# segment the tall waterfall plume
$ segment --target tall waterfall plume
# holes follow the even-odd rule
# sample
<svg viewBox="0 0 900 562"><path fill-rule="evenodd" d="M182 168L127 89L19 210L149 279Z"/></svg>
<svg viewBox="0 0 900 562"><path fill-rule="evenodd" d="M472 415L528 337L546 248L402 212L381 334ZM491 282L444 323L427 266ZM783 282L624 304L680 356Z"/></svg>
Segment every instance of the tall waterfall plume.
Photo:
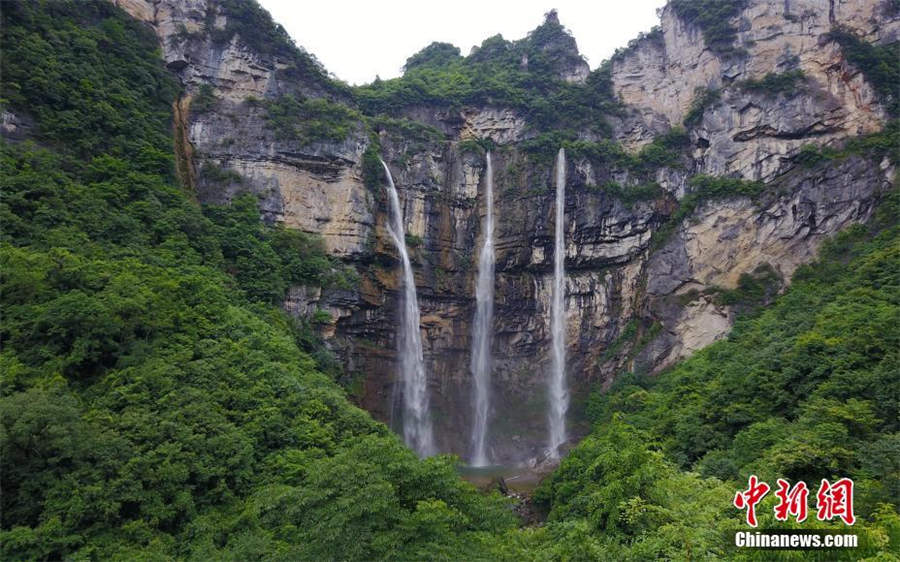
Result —
<svg viewBox="0 0 900 562"><path fill-rule="evenodd" d="M401 306L401 316L398 334L398 345L400 357L400 377L402 385L403 405L403 431L405 443L421 456L427 456L435 453L434 440L429 408L429 401L420 328L420 316L412 267L406 245L403 219L397 191L390 171L386 163L381 160L388 180L388 193L392 215L388 228L389 233L396 246L402 261L404 293Z"/></svg>
<svg viewBox="0 0 900 562"><path fill-rule="evenodd" d="M493 179L491 152L486 152L485 191L486 213L483 225L483 240L478 263L478 275L476 283L476 308L472 340L472 352L470 366L474 382L474 420L472 432L472 450L471 465L477 467L489 465L486 450L486 440L490 397L491 357L493 322L495 257L494 246Z"/></svg>
<svg viewBox="0 0 900 562"><path fill-rule="evenodd" d="M549 427L550 431L549 450L551 458L559 458L559 448L567 439L566 435L565 418L568 407L569 398L566 380L565 315L565 245L564 234L566 165L564 149L560 148L557 159L554 264L553 291L551 306L552 361L549 388L550 407L549 412Z"/></svg>

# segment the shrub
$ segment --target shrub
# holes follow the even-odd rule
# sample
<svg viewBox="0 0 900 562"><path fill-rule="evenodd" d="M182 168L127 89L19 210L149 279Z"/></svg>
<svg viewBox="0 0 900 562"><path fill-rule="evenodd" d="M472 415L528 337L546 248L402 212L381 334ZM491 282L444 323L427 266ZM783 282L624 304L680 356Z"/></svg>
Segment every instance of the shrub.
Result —
<svg viewBox="0 0 900 562"><path fill-rule="evenodd" d="M801 69L788 71L783 73L768 73L763 78L756 80L748 80L738 83L738 87L744 90L757 93L762 93L770 95L787 94L791 94L802 90L806 77Z"/></svg>
<svg viewBox="0 0 900 562"><path fill-rule="evenodd" d="M886 157L895 164L900 162L900 120L894 119L887 123L882 131L868 135L851 138L845 141L841 147L823 146L812 144L803 145L794 157L795 161L806 167L812 167L826 160L840 159L855 155L865 155L876 159Z"/></svg>
<svg viewBox="0 0 900 562"><path fill-rule="evenodd" d="M742 55L746 53L733 45L737 39L737 29L731 24L731 20L737 16L748 5L748 0L671 0L670 5L680 19L689 24L697 25L701 30L707 47L716 54L724 57Z"/></svg>
<svg viewBox="0 0 900 562"><path fill-rule="evenodd" d="M239 184L243 182L243 178L240 173L234 170L224 168L210 161L205 161L200 169L200 175L205 181L217 184Z"/></svg>
<svg viewBox="0 0 900 562"><path fill-rule="evenodd" d="M777 293L783 282L778 272L768 263L763 263L751 272L742 273L739 277L736 289L719 290L716 296L719 303L738 308L743 311L755 309L770 302Z"/></svg>
<svg viewBox="0 0 900 562"><path fill-rule="evenodd" d="M205 83L200 86L196 95L191 101L190 109L194 112L198 114L206 113L212 109L218 101L214 93L214 90L211 84Z"/></svg>
<svg viewBox="0 0 900 562"><path fill-rule="evenodd" d="M349 98L349 89L346 85L331 78L323 66L314 55L297 46L283 27L275 22L267 11L258 4L257 0L220 0L207 6L206 28L214 42L221 44L231 40L236 34L244 44L265 57L278 57L284 66L279 70L279 74L293 75L307 83L319 85L331 94L344 98ZM213 29L217 9L226 19L225 29Z"/></svg>
<svg viewBox="0 0 900 562"><path fill-rule="evenodd" d="M367 188L376 193L380 193L387 181L384 168L381 162L380 151L380 146L377 137L370 137L370 142L363 154L362 161L362 169L363 183Z"/></svg>
<svg viewBox="0 0 900 562"><path fill-rule="evenodd" d="M626 47L617 49L609 60L611 62L617 62L623 59L638 48L642 43L649 42L655 43L659 46L663 45L664 38L662 28L658 25L653 27L648 33L640 32L637 38L631 39L628 43Z"/></svg>
<svg viewBox="0 0 900 562"><path fill-rule="evenodd" d="M884 105L890 115L894 117L900 116L900 94L897 86L900 82L900 41L880 45L876 45L866 42L854 35L852 31L842 28L833 29L827 37L840 44L848 61L860 69L881 97Z"/></svg>
<svg viewBox="0 0 900 562"><path fill-rule="evenodd" d="M684 127L692 127L698 125L701 121L706 110L720 99L721 93L719 89L703 88L696 88L694 97L688 111L683 120Z"/></svg>
<svg viewBox="0 0 900 562"><path fill-rule="evenodd" d="M405 233L405 242L407 246L411 248L415 248L419 247L424 243L423 239L419 236L409 233Z"/></svg>
<svg viewBox="0 0 900 562"><path fill-rule="evenodd" d="M315 142L340 142L345 140L361 117L357 112L342 104L323 98L296 98L292 95L287 94L266 103L267 115L266 114L267 126L274 130L277 139L297 141L303 146Z"/></svg>
<svg viewBox="0 0 900 562"><path fill-rule="evenodd" d="M320 309L316 309L312 317L311 322L314 324L329 324L332 320L332 316L328 311Z"/></svg>
<svg viewBox="0 0 900 562"><path fill-rule="evenodd" d="M609 181L602 186L602 190L609 193L621 201L628 207L639 201L646 201L658 199L666 193L659 184L655 182L650 182L629 186L625 186L613 181Z"/></svg>
<svg viewBox="0 0 900 562"><path fill-rule="evenodd" d="M644 172L645 174L666 166L677 167L681 165L681 159L690 143L688 134L681 127L676 127L664 134L656 137L652 142L645 146L633 157L629 159L628 165L630 169L636 172Z"/></svg>

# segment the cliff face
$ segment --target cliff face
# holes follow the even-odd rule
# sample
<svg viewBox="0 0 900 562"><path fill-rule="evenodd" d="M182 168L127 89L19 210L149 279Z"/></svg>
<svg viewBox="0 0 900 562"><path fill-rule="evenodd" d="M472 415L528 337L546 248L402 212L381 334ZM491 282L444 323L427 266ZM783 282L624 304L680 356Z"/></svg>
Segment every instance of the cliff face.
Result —
<svg viewBox="0 0 900 562"><path fill-rule="evenodd" d="M322 233L329 249L338 256L362 255L374 223L371 197L363 187L358 164L368 139L359 125L344 142L300 146L293 140L279 140L266 122L266 111L260 102L286 95L346 101L347 93L332 87L326 75L303 53L284 48L261 53L231 29L229 15L218 3L199 0L113 0L119 6L156 29L167 66L180 77L186 89L181 102L192 156L176 155L187 162L200 201L222 203L236 193L249 189L261 195L260 211L265 219L305 231ZM192 102L205 92L208 101L202 109Z"/></svg>
<svg viewBox="0 0 900 562"><path fill-rule="evenodd" d="M681 20L671 4L661 11L661 32L641 40L613 64L612 77L615 91L627 105L635 108L647 124L681 125L701 89L722 90L719 98L708 107L693 132L697 147L693 154L700 172L721 175L736 174L749 179L770 179L783 171L783 162L805 143L823 143L879 130L885 119L885 109L878 103L876 93L859 69L848 63L840 44L827 36L836 27L847 29L869 42L890 43L900 38L900 21L888 2L881 0L840 1L806 0L754 0L733 19L737 47L745 52L744 56L722 56L706 46L701 28ZM803 89L797 95L772 97L767 92L753 92L741 87L742 82L761 79L769 73L803 72Z"/></svg>
<svg viewBox="0 0 900 562"><path fill-rule="evenodd" d="M637 183L628 167L573 151L567 163L566 235L568 368L573 394L571 420L578 434L578 417L590 385L609 382L621 369L657 370L726 335L740 305L721 297L744 279L758 279L773 291L783 287L798 266L813 259L821 241L850 224L866 221L895 176L890 162L857 155L800 166L797 156L804 145L839 145L843 140L882 129L888 115L873 86L827 33L840 24L868 42L883 44L898 40L900 20L884 0L832 1L828 10L815 0L752 0L733 20L742 54L721 54L705 45L701 28L681 20L671 5L662 11L661 31L639 41L613 60L609 78L622 107L610 120L614 139L634 152L689 118L684 151L652 172L660 190L651 197L630 198L601 185ZM358 268L361 282L350 291L297 287L289 292L285 308L302 317L324 309L332 318L321 331L360 387L359 402L380 419L390 422L394 378L399 265L385 229L387 214L383 191L364 182L364 154L372 141L356 113L342 141L281 139L271 125L265 103L285 95L353 106L350 96L292 51L262 53L229 28L228 13L206 0L115 0L123 9L156 28L167 64L185 83L182 118L188 146L180 154L201 202L223 202L242 189L259 193L262 217L323 236L330 251ZM497 277L490 447L494 461L523 461L540 457L547 436L545 390L549 362L553 224L553 161L536 157L521 144L537 135L517 109L489 103L454 107L426 104L402 109L403 116L440 132L384 125L375 129L382 156L394 172L411 241L439 448L467 456L472 378L468 370L475 273L481 228L484 158L468 139L493 140L497 226ZM759 196L704 199L679 215L698 188L690 179L700 173L759 181ZM551 40L540 47L553 58L557 78L583 84L589 73L573 42ZM784 91L752 87L766 75L792 73L798 84ZM715 92L704 105L695 103L701 90ZM596 140L594 132L579 131L579 139Z"/></svg>

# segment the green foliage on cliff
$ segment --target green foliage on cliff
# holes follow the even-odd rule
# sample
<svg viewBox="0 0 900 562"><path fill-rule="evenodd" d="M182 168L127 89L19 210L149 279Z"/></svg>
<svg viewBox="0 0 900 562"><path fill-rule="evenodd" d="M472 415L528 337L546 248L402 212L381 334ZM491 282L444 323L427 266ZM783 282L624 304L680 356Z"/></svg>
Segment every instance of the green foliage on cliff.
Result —
<svg viewBox="0 0 900 562"><path fill-rule="evenodd" d="M640 32L636 38L630 40L625 48L617 48L613 55L609 59L611 63L623 60L629 54L633 52L642 44L646 42L652 42L661 47L664 43L664 39L661 26L656 25L648 32Z"/></svg>
<svg viewBox="0 0 900 562"><path fill-rule="evenodd" d="M421 143L426 143L446 140L446 135L438 129L434 127L421 122L406 118L394 118L383 115L376 116L366 116L365 121L369 127L374 132L385 132L391 135L399 138L406 142Z"/></svg>
<svg viewBox="0 0 900 562"><path fill-rule="evenodd" d="M265 225L260 221L257 201L255 196L247 194L233 200L230 205L221 207L207 206L203 213L214 225L213 231L220 242L226 270L234 276L239 286L250 299L279 305L290 285L310 285L324 287L350 288L355 280L355 274L346 270L336 261L328 257L322 239L296 230L289 230L280 225L275 227Z"/></svg>
<svg viewBox="0 0 900 562"><path fill-rule="evenodd" d="M302 145L307 145L314 142L342 142L347 138L361 117L356 111L343 104L331 101L325 98L298 98L288 93L273 100L264 102L267 112L266 116L267 126L274 130L277 139L288 141L295 141Z"/></svg>
<svg viewBox="0 0 900 562"><path fill-rule="evenodd" d="M659 184L655 182L647 182L634 185L624 186L617 182L610 180L597 188L610 194L620 201L628 207L639 201L650 201L658 199L666 193Z"/></svg>
<svg viewBox="0 0 900 562"><path fill-rule="evenodd" d="M694 92L694 97L688 110L683 120L683 124L687 127L692 127L700 123L705 111L720 99L721 93L718 89L704 88L699 88Z"/></svg>
<svg viewBox="0 0 900 562"><path fill-rule="evenodd" d="M705 203L712 200L743 197L754 199L763 194L767 186L761 182L751 181L738 178L705 175L701 174L690 177L688 181L689 190L666 220L653 234L653 247L660 248L684 221L690 217Z"/></svg>
<svg viewBox="0 0 900 562"><path fill-rule="evenodd" d="M380 147L376 138L376 142L370 142L362 157L362 164L363 182L366 187L374 192L379 193L383 186L387 180L380 156Z"/></svg>
<svg viewBox="0 0 900 562"><path fill-rule="evenodd" d="M833 29L828 35L829 38L839 43L848 61L860 69L871 84L882 98L885 107L893 118L900 116L900 93L897 88L900 83L900 41L879 45L869 43L857 37L852 31L841 28Z"/></svg>
<svg viewBox="0 0 900 562"><path fill-rule="evenodd" d="M605 138L598 141L578 140L573 132L565 131L555 131L541 134L520 143L519 147L535 161L543 163L552 162L560 148L564 148L570 158L584 158L598 166L622 168L646 179L660 167L681 167L685 149L689 146L689 138L684 129L674 128L666 133L658 136L635 154L628 153L620 143Z"/></svg>
<svg viewBox="0 0 900 562"><path fill-rule="evenodd" d="M769 73L757 80L746 80L738 83L738 87L744 90L756 93L762 93L770 95L787 94L792 94L798 92L802 87L806 78L802 70L792 70L781 73Z"/></svg>
<svg viewBox="0 0 900 562"><path fill-rule="evenodd" d="M662 167L681 167L685 151L690 145L690 139L684 129L676 127L661 135L654 138L652 142L646 145L635 155L628 158L626 162L628 168L633 172L647 174L653 172Z"/></svg>
<svg viewBox="0 0 900 562"><path fill-rule="evenodd" d="M403 76L396 79L379 81L355 89L356 97L363 112L370 115L393 114L407 107L422 105L437 105L457 107L467 104L509 107L518 110L530 126L542 131L582 128L605 129L603 115L613 110L616 104L611 95L607 74L600 71L593 72L585 84L567 83L558 76L559 70L574 63L574 41L552 16L523 40L510 42L498 36L487 39L480 48L467 57L459 57L455 46L444 44L433 44L409 59Z"/></svg>
<svg viewBox="0 0 900 562"><path fill-rule="evenodd" d="M419 236L409 233L405 233L405 242L408 247L413 248L418 248L424 243L423 239Z"/></svg>
<svg viewBox="0 0 900 562"><path fill-rule="evenodd" d="M296 46L284 27L274 21L269 13L254 0L217 0L210 2L207 13L207 29L215 42L224 43L238 35L243 42L257 53L267 55L296 56L307 60L307 64L324 75L320 65L307 53L303 52ZM214 25L217 12L225 16L225 26L219 30Z"/></svg>
<svg viewBox="0 0 900 562"><path fill-rule="evenodd" d="M129 18L106 2L4 3L3 12L4 91L11 93L8 110L32 115L43 148L30 144L1 144L0 285L3 321L0 331L0 485L0 557L6 560L337 559L485 559L486 538L513 528L513 516L501 498L482 495L459 480L448 458L420 461L383 426L353 406L301 347L309 342L294 321L270 305L286 282L325 283L332 267L315 239L261 224L252 197L238 198L232 207L201 209L171 182L171 115L166 113L176 91L154 53L156 38L131 25ZM30 59L5 54L37 44L40 65L24 71ZM59 98L36 85L51 72L52 79L68 88ZM94 122L90 109L101 106L108 123ZM112 84L110 92L96 93L98 76ZM87 64L67 58L74 45ZM127 135L115 128L133 118Z"/></svg>
<svg viewBox="0 0 900 562"><path fill-rule="evenodd" d="M196 113L205 113L210 111L216 105L217 99L214 93L214 89L211 84L205 83L198 88L196 96L191 100L190 109Z"/></svg>
<svg viewBox="0 0 900 562"><path fill-rule="evenodd" d="M719 56L740 56L745 52L734 44L737 39L737 29L731 22L748 4L748 0L671 0L669 4L680 19L686 23L696 25L701 29L706 46Z"/></svg>
<svg viewBox="0 0 900 562"><path fill-rule="evenodd" d="M673 217L674 221L679 221L691 215L700 204L709 200L736 197L744 197L753 198L762 193L765 188L764 183L735 178L705 175L697 175L690 178L689 183L691 190L681 201L679 209Z"/></svg>
<svg viewBox="0 0 900 562"><path fill-rule="evenodd" d="M752 310L761 305L767 304L776 294L783 284L780 274L768 263L764 263L748 273L742 273L739 277L737 285L734 289L721 289L716 296L719 303L730 306L739 311Z"/></svg>
<svg viewBox="0 0 900 562"><path fill-rule="evenodd" d="M900 162L900 120L895 119L888 122L882 131L862 136L850 138L838 146L823 146L812 144L804 145L794 158L799 163L807 167L812 167L829 160L838 160L857 155L865 155L875 160L886 157L895 163Z"/></svg>

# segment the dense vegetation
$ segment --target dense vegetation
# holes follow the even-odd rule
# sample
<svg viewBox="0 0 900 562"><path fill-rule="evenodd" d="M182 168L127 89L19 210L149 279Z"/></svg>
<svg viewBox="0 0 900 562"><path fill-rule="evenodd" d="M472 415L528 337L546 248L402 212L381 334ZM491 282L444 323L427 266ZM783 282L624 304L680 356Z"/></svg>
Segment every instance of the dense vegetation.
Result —
<svg viewBox="0 0 900 562"><path fill-rule="evenodd" d="M792 94L801 90L806 77L802 70L792 70L780 73L769 73L759 79L752 79L739 82L737 86L744 90L756 93L763 93L771 95L786 94Z"/></svg>
<svg viewBox="0 0 900 562"><path fill-rule="evenodd" d="M813 167L823 162L842 159L855 155L866 155L871 158L879 160L886 157L893 162L900 162L900 120L894 119L887 123L882 131L868 135L851 138L837 146L804 145L795 157L796 162L807 167Z"/></svg>
<svg viewBox="0 0 900 562"><path fill-rule="evenodd" d="M533 163L544 164L552 162L559 148L564 148L569 158L587 160L598 169L615 169L629 172L633 177L647 181L653 179L655 172L662 167L683 167L685 150L690 144L689 138L684 129L675 128L659 136L635 153L630 153L618 142L608 139L593 141L579 139L574 133L561 131L540 134L518 144L519 148L528 155Z"/></svg>
<svg viewBox="0 0 900 562"><path fill-rule="evenodd" d="M408 59L403 77L390 80L377 80L373 83L356 89L356 97L363 112L370 115L391 114L411 106L438 104L457 108L465 104L496 105L517 109L531 126L541 131L581 129L605 130L604 114L614 110L616 105L611 96L607 72L601 69L590 74L586 84L572 84L563 80L558 73L578 62L573 40L553 15L523 40L509 42L498 36L488 38L468 57L461 57L457 48L447 44L432 44Z"/></svg>
<svg viewBox="0 0 900 562"><path fill-rule="evenodd" d="M103 3L92 2L80 3L79 20L69 18L76 2L46 2L38 8L23 2L10 2L3 5L3 55L0 59L3 103L16 107L28 107L28 113L40 123L37 139L69 157L68 165L83 167L96 155L131 159L136 170L145 173L168 174L171 166L170 133L171 112L170 105L177 92L177 84L160 65L158 53L147 46L156 40L152 31L129 18L108 18L109 8ZM92 22L92 26L79 26L80 22Z"/></svg>
<svg viewBox="0 0 900 562"><path fill-rule="evenodd" d="M221 247L224 268L233 276L238 285L249 299L274 304L281 303L288 287L292 285L309 285L347 289L351 287L357 278L355 271L327 256L322 239L294 230L289 230L280 225L274 227L263 224L260 220L256 198L248 193L234 199L230 205L222 207L210 206L204 208L204 214L213 224L212 230Z"/></svg>
<svg viewBox="0 0 900 562"><path fill-rule="evenodd" d="M286 94L274 100L265 102L267 125L274 130L276 138L280 140L296 140L301 146L317 141L343 142L359 122L361 116L355 111L343 104L337 103L324 98L298 98L290 94Z"/></svg>
<svg viewBox="0 0 900 562"><path fill-rule="evenodd" d="M317 369L294 322L270 305L289 281L328 283L335 267L312 239L261 225L252 198L239 198L233 207L200 209L173 182L169 106L178 89L155 54L155 39L108 2L5 3L3 13L4 102L11 111L33 117L40 144L2 144L0 275L3 308L0 411L0 457L3 461L0 539L4 559L154 560L171 559L395 559L480 558L490 532L512 528L512 513L498 497L482 495L460 481L446 458L421 462L385 428L348 403L341 390Z"/></svg>

